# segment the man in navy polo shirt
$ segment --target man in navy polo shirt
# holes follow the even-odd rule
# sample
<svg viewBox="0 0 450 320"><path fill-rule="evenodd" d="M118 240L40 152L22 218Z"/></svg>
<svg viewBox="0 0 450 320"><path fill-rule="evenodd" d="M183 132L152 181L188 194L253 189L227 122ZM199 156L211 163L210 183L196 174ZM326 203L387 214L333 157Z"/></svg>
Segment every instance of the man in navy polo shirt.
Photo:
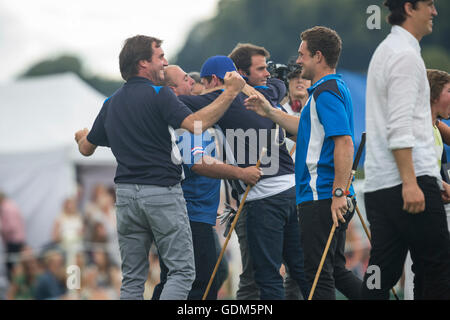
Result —
<svg viewBox="0 0 450 320"><path fill-rule="evenodd" d="M195 135L188 132L177 132L178 140L177 144L181 152L185 177L182 183L182 188L186 202L192 233L196 276L187 300L198 300L202 298L214 269L217 260L213 226L216 226L217 212L219 205L221 179L240 179L246 183L253 185L258 181L261 175L260 169L253 167L242 168L225 164L216 159L216 134L214 129L210 128L200 135ZM166 84L173 90L176 95L191 95L194 82L192 78L178 66L172 64L164 69ZM161 283L155 287L152 299L158 299L167 279L167 268L161 260ZM218 287L214 281L207 296L206 300L217 299Z"/></svg>
<svg viewBox="0 0 450 320"><path fill-rule="evenodd" d="M283 260L289 267L292 276L298 283L304 293L307 289L307 284L303 272L303 261L295 202L295 187L293 162L284 144L279 145L283 137L282 131L276 134L275 125L270 119L264 118L246 109L243 104L246 96L240 93L236 98L229 109L217 123L221 130L226 133L227 142L231 146L234 163L243 168L255 165L260 156L262 147L269 147L268 156L264 156L261 167L264 173L257 185L254 186L248 194L244 209L248 212L247 223L247 230L249 250L253 261L255 280L260 291L259 299L267 300L284 298L283 280L279 272ZM202 82L207 90L221 86L225 72L236 70L232 60L225 56L215 56L208 59L203 65L201 71ZM209 104L221 93L221 89L206 94L197 96L179 96L180 100L193 110L198 110ZM233 183L234 187L239 193L239 200L241 200L247 185L240 183ZM233 162L227 155L227 162Z"/></svg>
<svg viewBox="0 0 450 320"><path fill-rule="evenodd" d="M117 228L122 261L122 276L121 299L143 299L144 286L148 273L148 253L153 240L169 270L168 278L160 299L186 299L195 276L194 258L191 232L187 215L185 202L180 184L182 173L179 150L176 146L174 130L181 127L194 133L194 122L200 121L204 131L220 118L242 88L245 83L239 74L227 73L225 83L227 90L207 108L197 113L192 113L184 104L180 102L170 88L157 86L164 81L163 67L168 64L161 46L161 39L139 35L126 40L119 57L120 71L126 83L112 96L106 100L90 132L86 129L78 131L75 135L81 153L86 156L92 155L97 146L106 146L111 148L118 164L115 178L117 198Z"/></svg>
<svg viewBox="0 0 450 320"><path fill-rule="evenodd" d="M352 100L348 89L340 75L336 74L336 67L341 51L342 42L336 31L323 27L315 27L302 32L297 62L302 68L302 77L315 83L307 90L310 97L299 118L271 108L269 103L255 96L249 98L246 102L247 107L279 124L289 132L297 134L296 161L295 160L296 191L302 242L305 260L305 272L311 287L317 271L333 222L337 228L329 249L313 298L318 299L335 299L335 287L350 299L359 299L361 282L353 273L345 268L345 233L353 212L348 212L347 199L345 191L351 171L354 151ZM350 196L355 192L350 187Z"/></svg>

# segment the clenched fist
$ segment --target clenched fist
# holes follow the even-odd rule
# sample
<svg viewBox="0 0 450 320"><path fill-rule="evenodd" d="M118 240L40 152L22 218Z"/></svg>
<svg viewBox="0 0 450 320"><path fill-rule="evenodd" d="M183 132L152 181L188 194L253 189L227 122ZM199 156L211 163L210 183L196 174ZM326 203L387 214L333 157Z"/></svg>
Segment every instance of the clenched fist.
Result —
<svg viewBox="0 0 450 320"><path fill-rule="evenodd" d="M237 93L241 91L246 83L242 76L237 73L236 71L231 71L233 72L227 72L224 78L225 88L232 91Z"/></svg>
<svg viewBox="0 0 450 320"><path fill-rule="evenodd" d="M87 128L83 128L85 129L80 130L75 133L75 140L77 143L78 144L81 139L86 137L88 135L89 131Z"/></svg>

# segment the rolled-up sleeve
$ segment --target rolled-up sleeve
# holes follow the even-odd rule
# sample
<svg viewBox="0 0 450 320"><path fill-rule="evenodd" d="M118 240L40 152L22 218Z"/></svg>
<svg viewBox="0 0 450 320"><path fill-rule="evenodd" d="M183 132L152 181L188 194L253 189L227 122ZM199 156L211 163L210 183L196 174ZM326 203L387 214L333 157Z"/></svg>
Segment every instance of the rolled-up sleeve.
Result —
<svg viewBox="0 0 450 320"><path fill-rule="evenodd" d="M410 148L414 148L415 140L413 132L414 129L413 120L415 108L420 90L420 83L424 83L419 79L420 71L420 62L416 54L411 51L406 51L394 56L387 64L388 71L387 86L387 135L388 147L390 150Z"/></svg>

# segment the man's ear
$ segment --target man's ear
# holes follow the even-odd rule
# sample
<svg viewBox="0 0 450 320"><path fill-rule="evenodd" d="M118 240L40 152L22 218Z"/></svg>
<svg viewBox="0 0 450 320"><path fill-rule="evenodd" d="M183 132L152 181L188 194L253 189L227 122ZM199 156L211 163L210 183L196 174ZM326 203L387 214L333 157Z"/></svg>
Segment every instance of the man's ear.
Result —
<svg viewBox="0 0 450 320"><path fill-rule="evenodd" d="M214 86L220 85L220 82L218 77L214 74L212 76L211 82L212 82Z"/></svg>
<svg viewBox="0 0 450 320"><path fill-rule="evenodd" d="M319 64L325 59L321 51L316 51L316 52L313 58L317 60L315 61Z"/></svg>
<svg viewBox="0 0 450 320"><path fill-rule="evenodd" d="M146 68L147 64L148 66L149 61L145 60L139 60L138 63L138 67L141 68Z"/></svg>
<svg viewBox="0 0 450 320"><path fill-rule="evenodd" d="M410 2L405 2L404 5L404 10L407 16L412 16L413 10L414 12L414 7L412 3Z"/></svg>
<svg viewBox="0 0 450 320"><path fill-rule="evenodd" d="M248 76L247 72L246 72L241 69L237 69L237 72L242 76L248 77Z"/></svg>

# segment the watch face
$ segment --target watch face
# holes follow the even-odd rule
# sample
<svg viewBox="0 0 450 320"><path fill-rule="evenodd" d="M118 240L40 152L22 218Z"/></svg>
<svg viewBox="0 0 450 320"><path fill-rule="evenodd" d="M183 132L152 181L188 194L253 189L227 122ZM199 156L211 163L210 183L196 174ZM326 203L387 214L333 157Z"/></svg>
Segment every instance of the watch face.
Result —
<svg viewBox="0 0 450 320"><path fill-rule="evenodd" d="M343 193L342 189L338 188L337 188L334 193L334 194L336 197L340 197L344 194Z"/></svg>

